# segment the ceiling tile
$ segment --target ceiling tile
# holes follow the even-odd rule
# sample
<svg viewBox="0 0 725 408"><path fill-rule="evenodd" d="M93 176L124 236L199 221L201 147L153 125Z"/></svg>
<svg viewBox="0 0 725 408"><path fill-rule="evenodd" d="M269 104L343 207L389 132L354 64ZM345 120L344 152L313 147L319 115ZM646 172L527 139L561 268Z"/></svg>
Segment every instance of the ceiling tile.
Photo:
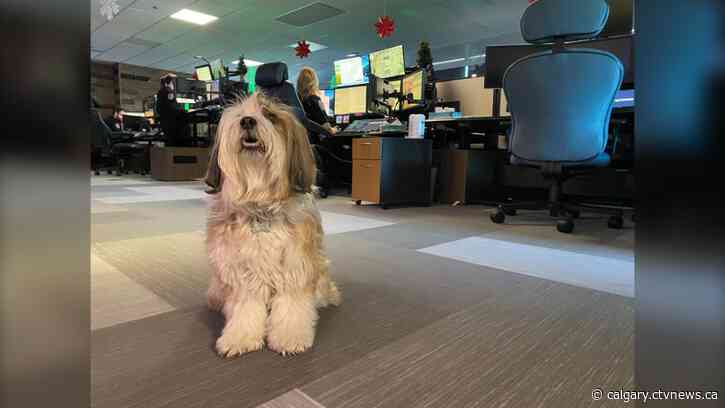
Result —
<svg viewBox="0 0 725 408"><path fill-rule="evenodd" d="M102 60L121 62L141 53L148 48L143 45L123 42L109 50L100 55L99 58L104 59Z"/></svg>
<svg viewBox="0 0 725 408"><path fill-rule="evenodd" d="M158 19L156 15L128 8L119 13L113 20L104 24L91 34L91 40L93 47L101 49L109 49L114 45L132 36L154 24Z"/></svg>
<svg viewBox="0 0 725 408"><path fill-rule="evenodd" d="M160 42L165 43L193 29L193 28L177 20L167 18L160 21L143 31L135 35L135 37L151 41Z"/></svg>

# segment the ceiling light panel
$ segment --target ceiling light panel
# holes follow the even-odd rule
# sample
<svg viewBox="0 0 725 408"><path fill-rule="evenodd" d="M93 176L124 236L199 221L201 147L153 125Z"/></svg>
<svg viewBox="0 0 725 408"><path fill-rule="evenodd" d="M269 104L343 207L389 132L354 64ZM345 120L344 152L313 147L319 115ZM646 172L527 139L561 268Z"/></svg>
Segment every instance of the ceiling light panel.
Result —
<svg viewBox="0 0 725 408"><path fill-rule="evenodd" d="M218 17L203 13L202 13L187 9L183 9L169 16L174 19L191 23L199 25L205 25L218 19Z"/></svg>

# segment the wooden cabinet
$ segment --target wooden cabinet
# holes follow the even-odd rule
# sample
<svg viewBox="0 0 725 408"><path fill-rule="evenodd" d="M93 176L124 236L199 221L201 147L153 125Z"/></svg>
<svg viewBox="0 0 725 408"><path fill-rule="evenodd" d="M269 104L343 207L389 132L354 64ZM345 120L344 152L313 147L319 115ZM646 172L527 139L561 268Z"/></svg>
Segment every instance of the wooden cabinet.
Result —
<svg viewBox="0 0 725 408"><path fill-rule="evenodd" d="M406 139L395 137L365 137L353 140L353 172L352 197L357 203L368 202L382 205L385 209L388 205L403 204L416 204L431 205L431 185L432 141L423 139Z"/></svg>

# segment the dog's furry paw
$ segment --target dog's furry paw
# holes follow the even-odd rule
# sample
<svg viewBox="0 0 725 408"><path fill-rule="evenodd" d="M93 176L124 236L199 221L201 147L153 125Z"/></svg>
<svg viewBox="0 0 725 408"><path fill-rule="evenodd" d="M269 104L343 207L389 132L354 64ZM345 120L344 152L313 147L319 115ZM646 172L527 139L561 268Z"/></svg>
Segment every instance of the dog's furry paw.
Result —
<svg viewBox="0 0 725 408"><path fill-rule="evenodd" d="M310 328L309 330L303 330L296 332L290 332L274 331L268 335L267 344L270 349L284 356L289 355L294 355L306 351L313 345L314 339L314 329Z"/></svg>
<svg viewBox="0 0 725 408"><path fill-rule="evenodd" d="M260 350L264 347L264 341L261 339L253 339L245 337L239 338L240 337L223 334L222 336L217 339L216 346L217 353L222 357L231 358L247 353Z"/></svg>

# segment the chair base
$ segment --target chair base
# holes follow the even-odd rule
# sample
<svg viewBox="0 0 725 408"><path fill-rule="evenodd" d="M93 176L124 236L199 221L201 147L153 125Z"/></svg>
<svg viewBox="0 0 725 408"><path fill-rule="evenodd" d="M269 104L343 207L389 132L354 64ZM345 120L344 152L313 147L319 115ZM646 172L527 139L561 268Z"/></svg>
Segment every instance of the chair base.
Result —
<svg viewBox="0 0 725 408"><path fill-rule="evenodd" d="M556 227L559 232L566 233L573 233L575 225L574 220L580 217L582 209L592 210L599 213L610 214L607 224L610 229L622 229L624 224L624 215L625 211L633 211L633 209L625 206L609 206L585 203L562 197L562 184L565 178L560 176L553 178L549 191L549 200L509 202L499 204L495 213L491 214L491 221L497 224L503 224L508 216L516 216L518 210L548 210L550 217L557 219Z"/></svg>

